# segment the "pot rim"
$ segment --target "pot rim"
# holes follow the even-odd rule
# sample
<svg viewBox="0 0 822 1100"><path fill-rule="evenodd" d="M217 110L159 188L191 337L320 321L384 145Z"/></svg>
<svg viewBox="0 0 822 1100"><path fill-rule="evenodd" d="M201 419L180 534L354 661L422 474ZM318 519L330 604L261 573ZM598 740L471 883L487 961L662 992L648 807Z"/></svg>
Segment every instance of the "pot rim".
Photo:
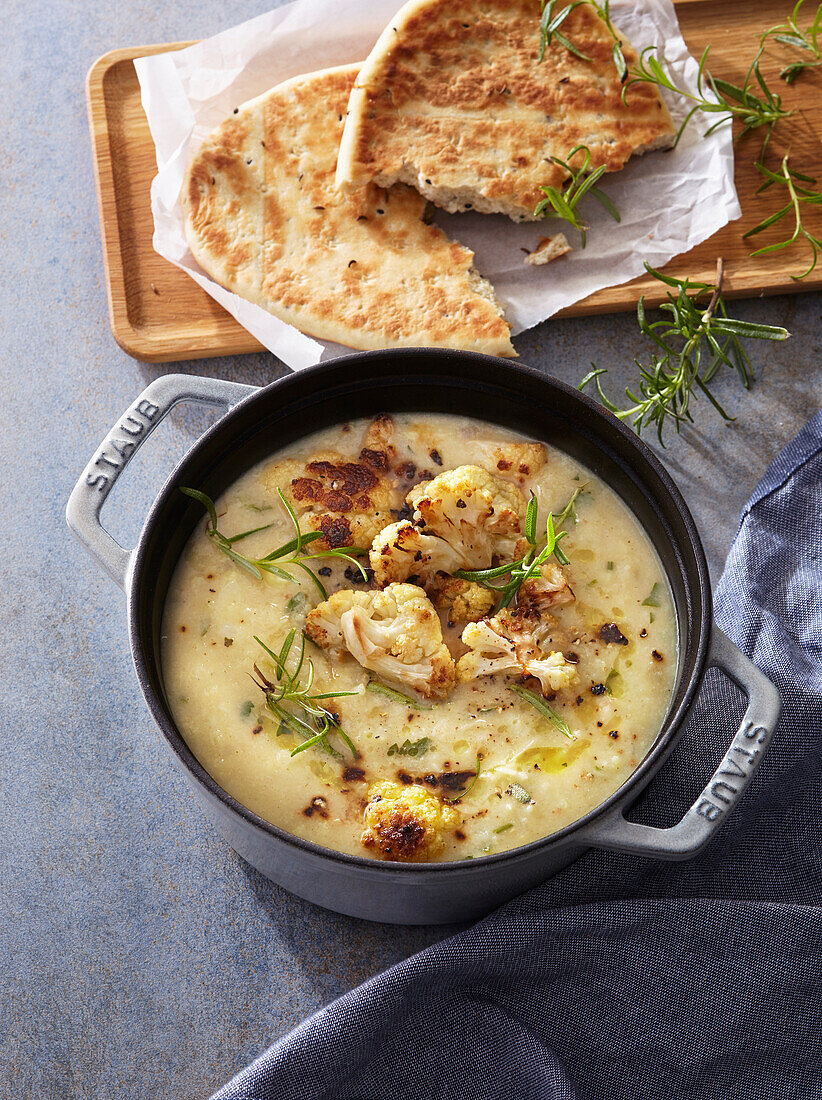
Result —
<svg viewBox="0 0 822 1100"><path fill-rule="evenodd" d="M181 766L191 779L245 822L280 843L316 857L379 876L392 875L423 876L465 873L504 863L520 861L575 840L586 847L585 827L627 800L635 787L637 796L675 748L688 711L698 691L707 660L713 616L710 577L702 543L695 522L681 492L657 456L637 434L587 394L550 375L525 364L478 353L438 348L401 348L352 353L285 375L262 387L218 419L191 446L175 466L154 500L143 524L133 558L127 584L127 609L131 652L141 690L152 715ZM470 383L472 364L490 366L513 379L520 375L564 393L622 437L660 481L682 519L697 568L702 615L692 671L679 705L667 717L654 745L617 790L583 816L556 831L521 846L497 853L458 860L410 863L377 859L334 850L297 836L257 815L222 788L194 756L151 684L139 631L136 594L141 589L149 536L160 510L177 487L179 471L185 463L207 450L233 419L271 390L300 386L308 376L316 382L316 391L323 394L322 378L339 372L341 368L388 357L408 360L410 367L414 360L430 358L462 362L469 369L448 377L451 384ZM693 625L695 608L689 608L689 627Z"/></svg>

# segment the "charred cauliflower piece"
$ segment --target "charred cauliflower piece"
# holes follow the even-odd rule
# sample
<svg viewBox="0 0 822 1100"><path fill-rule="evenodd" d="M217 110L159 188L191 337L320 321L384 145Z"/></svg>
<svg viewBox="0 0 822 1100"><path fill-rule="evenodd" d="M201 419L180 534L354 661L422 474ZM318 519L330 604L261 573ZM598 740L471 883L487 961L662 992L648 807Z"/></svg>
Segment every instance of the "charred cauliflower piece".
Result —
<svg viewBox="0 0 822 1100"><path fill-rule="evenodd" d="M447 612L449 624L460 622L476 622L489 614L494 602L494 595L492 591L476 583L454 577L439 577L435 585L434 602L436 607Z"/></svg>
<svg viewBox="0 0 822 1100"><path fill-rule="evenodd" d="M393 444L394 422L390 416L383 414L375 417L367 429L362 442L362 448L359 455L359 461L375 470L389 471L393 468L396 458L396 449Z"/></svg>
<svg viewBox="0 0 822 1100"><path fill-rule="evenodd" d="M477 677L499 673L510 673L531 676L539 680L543 694L549 695L574 682L577 677L576 667L567 661L562 652L548 652L544 648L553 625L550 618L529 616L518 610L512 613L505 608L495 616L467 626L462 634L462 641L472 649L457 662L457 677L460 682L469 682Z"/></svg>
<svg viewBox="0 0 822 1100"><path fill-rule="evenodd" d="M310 530L323 531L323 538L318 540L309 548L312 550L341 549L345 547L353 547L367 549L388 519L392 518L390 512L378 511L372 514L360 513L332 513L310 514L306 517L305 526Z"/></svg>
<svg viewBox="0 0 822 1100"><path fill-rule="evenodd" d="M554 607L563 606L574 602L575 596L561 567L551 562L542 564L540 576L523 582L518 591L517 602L518 611L531 618L535 618Z"/></svg>
<svg viewBox="0 0 822 1100"><path fill-rule="evenodd" d="M464 466L443 473L414 487L405 499L414 509L413 522L405 520L387 527L374 540L369 554L376 582L381 585L413 577L426 588L434 588L437 574L450 574L460 569L474 569L486 567L499 560L513 560L527 547L521 529L527 502L519 490L501 482L486 470L475 466Z"/></svg>
<svg viewBox="0 0 822 1100"><path fill-rule="evenodd" d="M483 468L476 466L461 466L415 486L405 499L415 509L413 521L427 532L445 540L463 558L462 568L473 569L489 566L495 560L513 560L524 543L521 527L527 504L526 498L517 488L502 482Z"/></svg>
<svg viewBox="0 0 822 1100"><path fill-rule="evenodd" d="M433 859L444 847L444 833L450 828L454 828L460 823L460 815L454 808L443 803L423 787L416 785L404 786L391 781L379 781L369 789L369 801L364 813L364 831L360 840L364 847L377 850L383 859L401 861L427 861Z"/></svg>
<svg viewBox="0 0 822 1100"><path fill-rule="evenodd" d="M403 689L411 688L427 698L445 699L455 684L455 664L443 641L440 622L433 606L423 590L411 584L391 584L383 591L338 591L308 614L306 621L306 635L337 658L349 653L364 667L374 672L382 679Z"/></svg>
<svg viewBox="0 0 822 1100"><path fill-rule="evenodd" d="M543 443L513 443L493 444L487 446L487 465L495 471L496 476L515 481L521 485L544 467L548 458L548 449Z"/></svg>
<svg viewBox="0 0 822 1100"><path fill-rule="evenodd" d="M400 582L412 577L421 585L425 587L432 585L438 573L450 573L462 567L462 558L447 542L427 533L406 519L385 527L374 539L369 555L375 582L382 587L392 582Z"/></svg>
<svg viewBox="0 0 822 1100"><path fill-rule="evenodd" d="M393 420L386 415L374 419L366 430L358 458L354 460L333 452L318 455L307 463L285 462L275 464L266 471L264 478L267 489L274 495L279 487L299 515L305 516L305 526L310 530L322 531L324 537L316 541L313 548L317 550L354 546L368 547L383 527L393 519L392 510L398 506L401 497L392 473L397 451L391 441L394 429Z"/></svg>

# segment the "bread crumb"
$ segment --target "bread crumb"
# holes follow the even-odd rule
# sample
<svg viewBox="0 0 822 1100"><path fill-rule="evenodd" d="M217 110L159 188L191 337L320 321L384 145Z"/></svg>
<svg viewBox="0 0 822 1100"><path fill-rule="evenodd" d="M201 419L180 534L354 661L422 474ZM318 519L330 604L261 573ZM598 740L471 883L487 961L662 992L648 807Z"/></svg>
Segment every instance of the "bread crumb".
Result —
<svg viewBox="0 0 822 1100"><path fill-rule="evenodd" d="M524 262L533 265L544 265L572 251L572 249L563 233L559 233L553 237L545 237L541 238L535 250L526 256Z"/></svg>

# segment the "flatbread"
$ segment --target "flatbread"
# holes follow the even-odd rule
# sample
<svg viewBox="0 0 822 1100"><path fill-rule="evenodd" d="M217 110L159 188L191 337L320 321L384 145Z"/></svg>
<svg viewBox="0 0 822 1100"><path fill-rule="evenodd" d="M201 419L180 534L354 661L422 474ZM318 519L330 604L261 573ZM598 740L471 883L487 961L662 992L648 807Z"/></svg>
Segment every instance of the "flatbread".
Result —
<svg viewBox="0 0 822 1100"><path fill-rule="evenodd" d="M422 220L426 203L417 192L401 184L387 191L373 184L344 196L334 190L336 161L346 106L359 66L345 66L291 79L238 109L198 149L188 169L181 196L187 240L198 263L217 282L308 334L361 349L424 345L515 355L493 288L473 269L473 253Z"/></svg>
<svg viewBox="0 0 822 1100"><path fill-rule="evenodd" d="M593 169L603 164L609 172L622 168L631 155L671 145L676 134L672 120L655 87L644 83L630 87L627 107L621 99L622 88L612 57L613 38L589 3L575 7L560 29L592 61L578 59L554 39L539 62L539 4L533 0L410 0L387 26L364 64L350 99L338 164L337 185L342 188L375 182L386 187L399 180L412 185L434 203L452 212L470 209L504 213L517 220L535 220L533 210L543 196L539 185L559 186L567 174L548 159L553 155L565 159L576 144L588 145ZM636 52L623 36L623 52L629 66L636 61Z"/></svg>

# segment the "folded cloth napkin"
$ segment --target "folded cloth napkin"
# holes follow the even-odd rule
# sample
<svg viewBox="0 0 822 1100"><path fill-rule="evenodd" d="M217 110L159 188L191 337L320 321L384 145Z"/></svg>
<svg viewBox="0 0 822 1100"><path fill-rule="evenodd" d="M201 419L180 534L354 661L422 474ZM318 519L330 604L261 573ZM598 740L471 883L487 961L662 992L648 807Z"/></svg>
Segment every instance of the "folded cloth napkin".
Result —
<svg viewBox="0 0 822 1100"><path fill-rule="evenodd" d="M514 1100L666 1100L822 1098L822 509L822 411L775 460L747 505L716 596L716 618L723 629L780 686L784 714L765 761L738 807L705 851L688 863L669 864L593 850L557 876L469 929L404 961L336 1000L277 1043L218 1093L213 1100ZM718 673L710 672L681 743L632 816L655 825L672 825L699 790L727 747L741 712L741 694Z"/></svg>

